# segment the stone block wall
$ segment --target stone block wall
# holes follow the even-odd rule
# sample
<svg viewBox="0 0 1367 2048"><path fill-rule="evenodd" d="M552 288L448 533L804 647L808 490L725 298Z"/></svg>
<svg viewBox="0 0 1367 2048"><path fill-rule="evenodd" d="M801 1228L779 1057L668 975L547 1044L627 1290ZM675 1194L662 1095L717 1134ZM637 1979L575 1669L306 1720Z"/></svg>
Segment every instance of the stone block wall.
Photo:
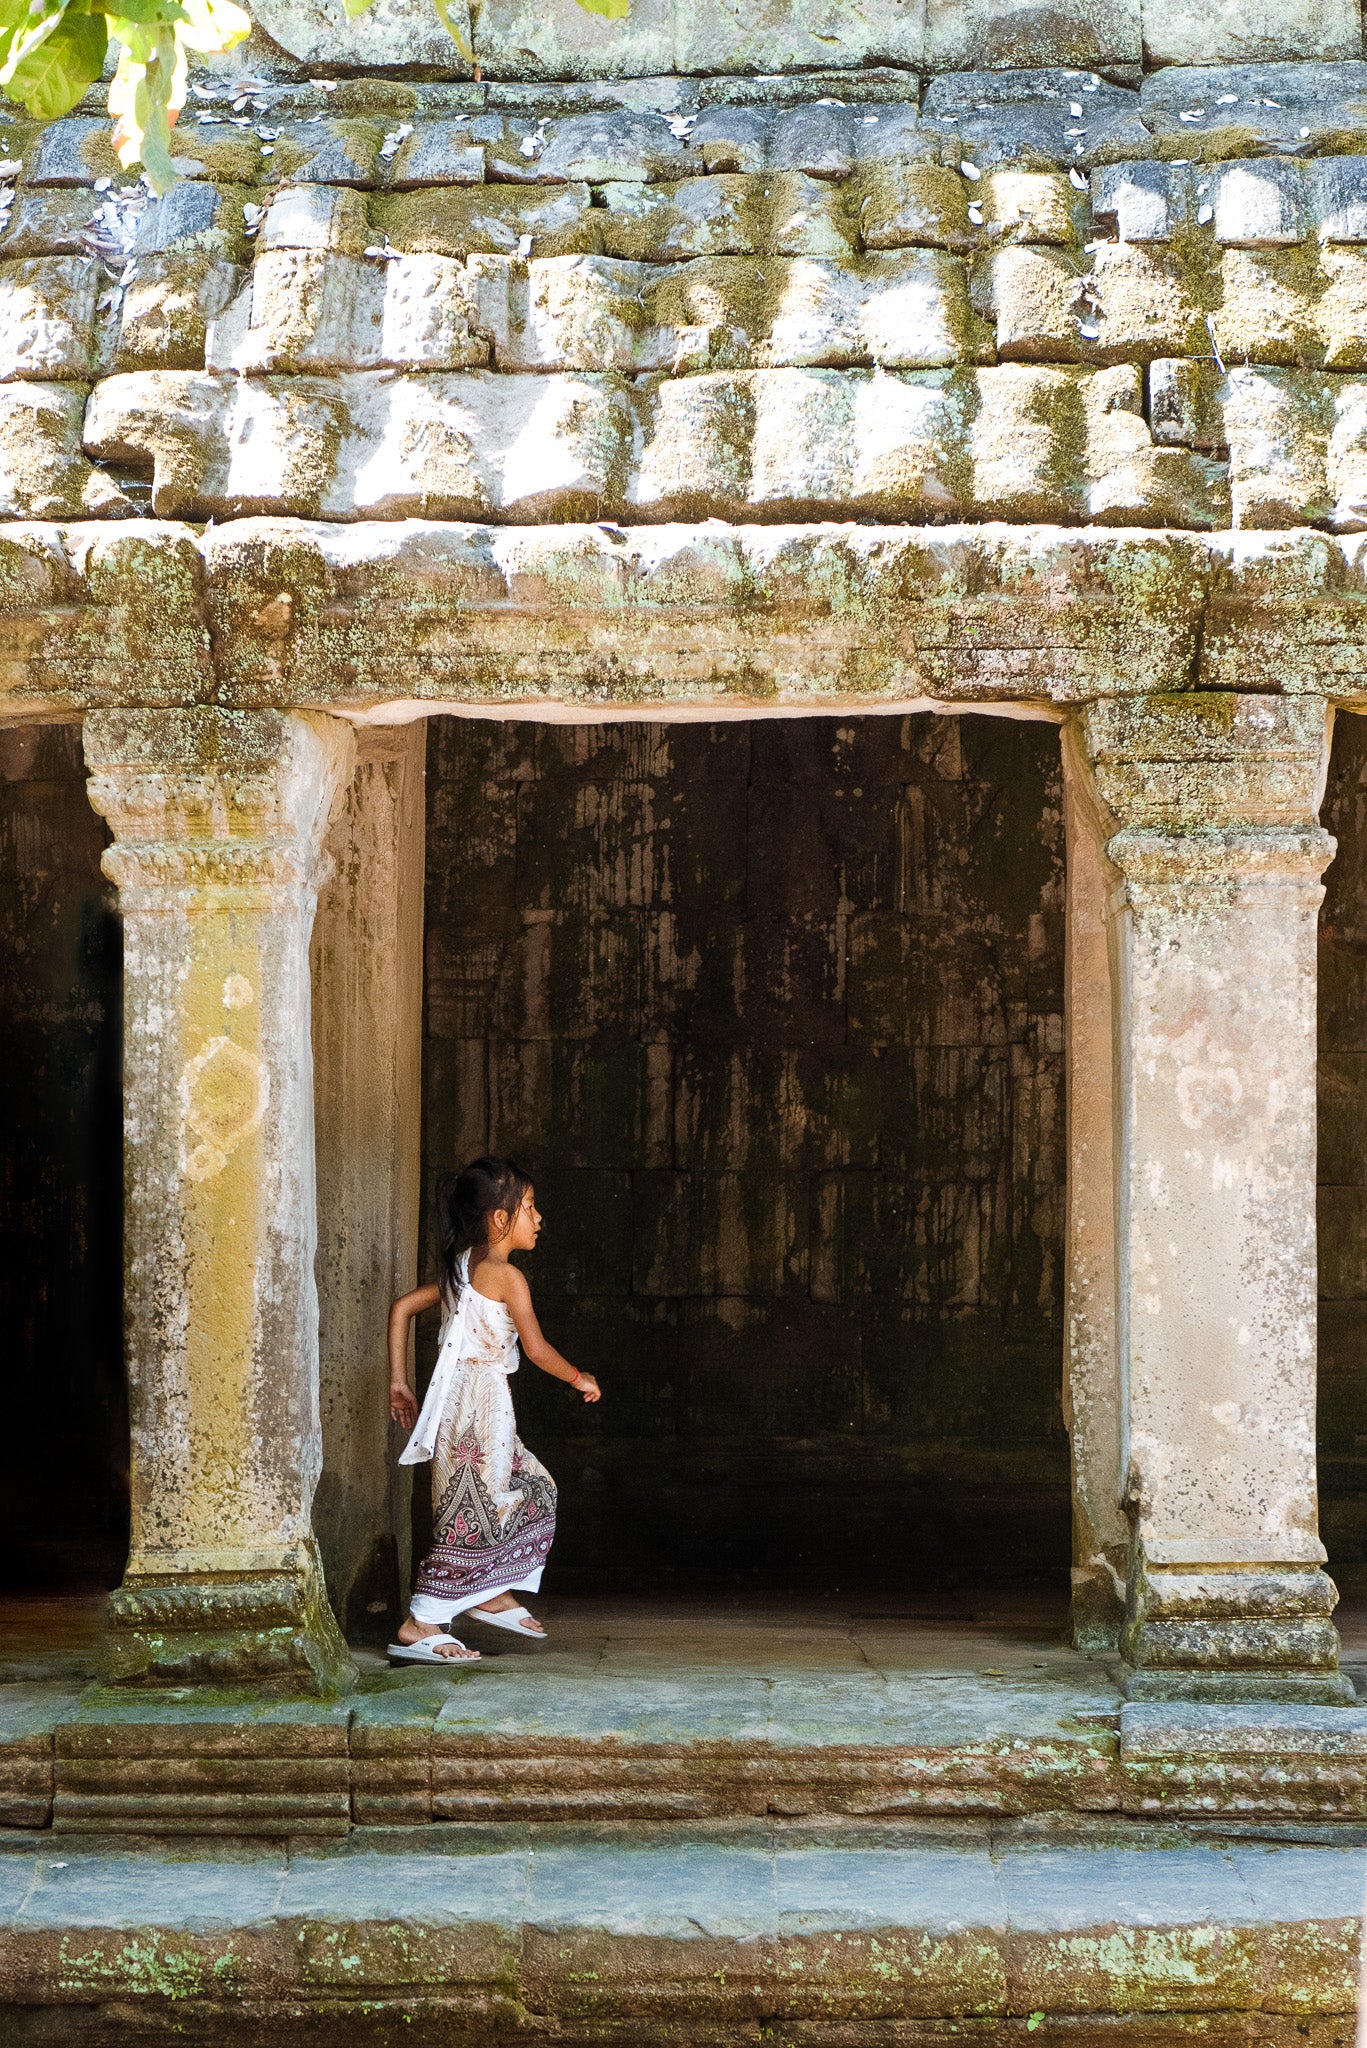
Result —
<svg viewBox="0 0 1367 2048"><path fill-rule="evenodd" d="M127 1539L127 1435L121 1338L122 1254L119 937L112 890L99 871L108 833L87 802L79 725L0 729L0 1295L5 1426L0 1433L0 1589L116 1582Z"/></svg>
<svg viewBox="0 0 1367 2048"><path fill-rule="evenodd" d="M756 1575L799 1583L950 1569L1067 1569L1069 1481L1060 1405L1063 1193L1062 844L1058 741L1049 725L1002 720L874 717L702 725L567 727L438 719L429 748L425 1176L492 1144L533 1170L547 1229L528 1271L547 1332L606 1389L594 1411L527 1366L514 1386L524 1433L561 1481L564 1513L556 1563L604 1574Z"/></svg>

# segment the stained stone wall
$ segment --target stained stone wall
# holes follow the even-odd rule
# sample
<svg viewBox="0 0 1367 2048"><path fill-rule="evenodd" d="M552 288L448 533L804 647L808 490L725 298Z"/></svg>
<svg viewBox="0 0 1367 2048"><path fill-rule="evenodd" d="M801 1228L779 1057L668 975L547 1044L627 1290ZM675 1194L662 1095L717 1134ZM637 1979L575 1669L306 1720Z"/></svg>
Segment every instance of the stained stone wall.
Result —
<svg viewBox="0 0 1367 2048"><path fill-rule="evenodd" d="M524 1431L563 1485L561 1567L698 1580L731 1572L806 1583L945 1568L1067 1569L1068 1465L1060 1411L1063 1184L1062 847L1058 740L1048 724L985 719L869 717L703 725L567 727L444 719L432 725L429 760L425 1135L427 1175L491 1143L530 1166L547 1226L529 1273L548 1333L606 1389L591 1411L530 1368L515 1387Z"/></svg>
<svg viewBox="0 0 1367 2048"><path fill-rule="evenodd" d="M1345 715L1336 719L1323 820L1338 842L1338 852L1327 873L1319 946L1319 1181L1320 1316L1319 1427L1322 1526L1332 1570L1361 1577L1367 1569L1367 1217L1367 719Z"/></svg>
<svg viewBox="0 0 1367 2048"><path fill-rule="evenodd" d="M127 1440L120 1323L121 1267L120 942L111 889L98 868L108 834L87 803L79 726L0 729L0 1263L0 1376L5 1416L0 1438L0 1588L114 1583L122 1568L127 1536Z"/></svg>

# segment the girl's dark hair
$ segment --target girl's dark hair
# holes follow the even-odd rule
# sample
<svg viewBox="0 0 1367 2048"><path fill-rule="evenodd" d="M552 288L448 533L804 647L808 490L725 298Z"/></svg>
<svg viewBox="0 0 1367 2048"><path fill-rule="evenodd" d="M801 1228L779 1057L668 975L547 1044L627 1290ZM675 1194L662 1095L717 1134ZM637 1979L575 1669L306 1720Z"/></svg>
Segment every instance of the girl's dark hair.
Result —
<svg viewBox="0 0 1367 2048"><path fill-rule="evenodd" d="M532 1184L530 1177L509 1159L482 1155L457 1172L447 1171L438 1180L435 1199L439 1252L439 1283L448 1301L454 1298L457 1286L457 1265L462 1254L488 1242L488 1219L496 1210L504 1210L512 1217Z"/></svg>

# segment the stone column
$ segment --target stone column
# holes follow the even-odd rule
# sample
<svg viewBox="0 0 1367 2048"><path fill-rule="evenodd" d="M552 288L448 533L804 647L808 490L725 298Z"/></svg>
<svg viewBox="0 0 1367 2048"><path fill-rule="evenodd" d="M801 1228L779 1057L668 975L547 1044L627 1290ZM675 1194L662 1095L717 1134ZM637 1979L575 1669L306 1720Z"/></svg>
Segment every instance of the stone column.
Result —
<svg viewBox="0 0 1367 2048"><path fill-rule="evenodd" d="M1064 807L1067 854L1065 969L1066 974L1068 1198L1067 1202L1064 1409L1070 1439L1073 1509L1071 1632L1076 1647L1092 1655L1117 1650L1125 1613L1130 1534L1122 1503L1121 1424L1116 1307L1114 1089L1111 983L1107 905L1111 875L1103 853L1108 829L1099 809L1076 726L1063 728Z"/></svg>
<svg viewBox="0 0 1367 2048"><path fill-rule="evenodd" d="M1327 712L1321 700L1195 694L1100 701L1081 715L1079 736L1108 833L1117 1118L1116 1245L1121 1459L1132 1538L1123 1644L1130 1696L1339 1701L1352 1693L1337 1667L1336 1598L1317 1531L1316 1453L1315 1034L1316 915L1333 843L1316 821L1327 761Z"/></svg>
<svg viewBox="0 0 1367 2048"><path fill-rule="evenodd" d="M388 1418L386 1351L388 1308L395 1295L415 1285L421 1177L421 1078L425 721L359 730L357 768L326 840L334 871L321 895L313 942L314 1036L319 1228L320 1380L324 1460L314 1519L332 1601L352 1641L387 1635L407 1587L412 1468L398 1466Z"/></svg>
<svg viewBox="0 0 1367 2048"><path fill-rule="evenodd" d="M124 1583L111 1599L110 1680L145 1685L244 1682L278 1691L331 1692L348 1684L355 1673L326 1600L310 1516L320 1463L309 943L329 811L352 773L356 742L348 726L320 717L201 709L94 713L85 724L91 800L115 833L103 865L120 890L125 936L126 1315L132 1437L132 1547Z"/></svg>

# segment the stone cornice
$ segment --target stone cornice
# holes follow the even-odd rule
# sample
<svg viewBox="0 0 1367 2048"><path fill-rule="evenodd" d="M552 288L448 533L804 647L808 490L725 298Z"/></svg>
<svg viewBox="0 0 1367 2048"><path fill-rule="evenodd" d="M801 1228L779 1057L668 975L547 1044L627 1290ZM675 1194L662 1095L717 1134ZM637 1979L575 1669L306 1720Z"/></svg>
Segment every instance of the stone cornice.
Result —
<svg viewBox="0 0 1367 2048"><path fill-rule="evenodd" d="M391 721L446 707L549 717L695 715L950 704L1062 710L1100 698L1212 689L1367 704L1367 582L1362 541L1305 530L1201 536L1164 531L987 524L922 528L852 524L503 527L422 520L350 524L249 518L205 530L171 521L0 524L0 718L39 719L118 707L310 708Z"/></svg>

